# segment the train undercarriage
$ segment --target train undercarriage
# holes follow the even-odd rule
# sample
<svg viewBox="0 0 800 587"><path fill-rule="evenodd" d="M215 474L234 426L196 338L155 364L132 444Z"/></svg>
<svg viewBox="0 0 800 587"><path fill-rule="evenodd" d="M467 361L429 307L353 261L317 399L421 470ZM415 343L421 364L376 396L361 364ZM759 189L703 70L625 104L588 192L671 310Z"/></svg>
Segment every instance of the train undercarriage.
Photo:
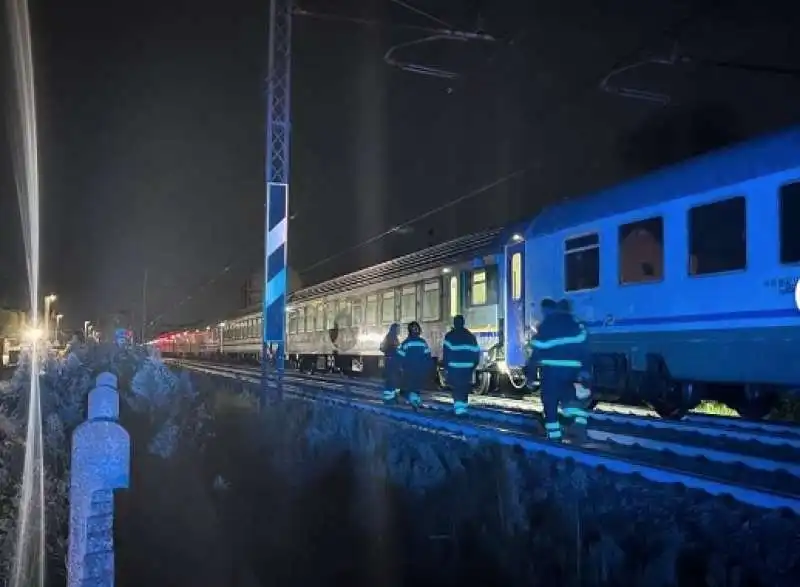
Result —
<svg viewBox="0 0 800 587"><path fill-rule="evenodd" d="M675 381L662 358L649 354L645 371L631 371L625 356L621 354L594 355L593 406L602 401L650 408L664 419L680 419L703 402L713 402L726 406L746 419L759 420L766 418L785 400L800 403L800 393L768 385L738 385ZM336 373L355 378L380 378L383 366L383 356L329 355L305 355L289 354L286 368L306 373ZM508 397L519 397L538 392L538 381L529 386L523 368L507 366L504 360L489 360L476 373L472 394L478 395L500 395ZM255 365L259 364L259 356L255 354L226 355L216 354L212 356L197 355L192 358L232 361ZM441 390L448 389L445 371L438 363L432 373L432 385Z"/></svg>

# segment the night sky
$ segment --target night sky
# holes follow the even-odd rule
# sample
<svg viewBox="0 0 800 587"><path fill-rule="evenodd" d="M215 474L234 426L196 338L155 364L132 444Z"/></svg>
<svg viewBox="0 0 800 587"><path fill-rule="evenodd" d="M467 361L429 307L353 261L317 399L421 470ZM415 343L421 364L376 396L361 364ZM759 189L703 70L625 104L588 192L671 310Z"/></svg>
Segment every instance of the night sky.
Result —
<svg viewBox="0 0 800 587"><path fill-rule="evenodd" d="M633 0L537 2L530 0L412 0L415 5L464 31L484 30L498 42L436 42L397 52L397 57L461 73L454 81L414 75L386 65L382 56L391 46L426 36L421 32L396 25L440 26L388 0L345 1L299 0L295 4L307 12L365 18L384 24L369 26L346 20L299 15L294 18L290 263L308 283L463 234L534 214L540 207L737 140L800 122L800 39L795 30L800 11L784 0L649 2ZM263 95L266 70L268 1L144 0L129 2L31 0L39 113L42 204L42 288L57 293L67 327L80 328L86 319L102 323L121 311L134 326L141 323L142 278L148 269L148 319L159 318L156 328L218 318L240 305L239 285L263 263L265 108ZM4 126L0 159L0 305L27 307L27 279L8 134ZM648 64L612 79L611 83L668 95L669 104L633 100L601 91L599 81L613 69L652 57L667 59L676 47L680 65ZM318 261L485 186L497 185L394 234L316 267ZM2 53L5 98L12 96L5 20Z"/></svg>

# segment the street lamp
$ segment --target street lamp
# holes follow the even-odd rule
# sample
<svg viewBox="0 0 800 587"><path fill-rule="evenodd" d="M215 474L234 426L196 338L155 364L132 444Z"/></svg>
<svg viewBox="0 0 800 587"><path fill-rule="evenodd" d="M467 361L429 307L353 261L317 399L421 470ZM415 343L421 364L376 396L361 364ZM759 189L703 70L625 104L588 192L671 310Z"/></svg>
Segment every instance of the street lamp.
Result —
<svg viewBox="0 0 800 587"><path fill-rule="evenodd" d="M51 304L57 300L57 296L54 294L50 294L44 297L45 304L44 337L45 341L49 341L50 337L50 330L49 326L50 314L50 308Z"/></svg>
<svg viewBox="0 0 800 587"><path fill-rule="evenodd" d="M56 323L55 338L58 343L60 343L61 335L60 337L61 331L61 323L63 319L64 315L60 313L56 315Z"/></svg>

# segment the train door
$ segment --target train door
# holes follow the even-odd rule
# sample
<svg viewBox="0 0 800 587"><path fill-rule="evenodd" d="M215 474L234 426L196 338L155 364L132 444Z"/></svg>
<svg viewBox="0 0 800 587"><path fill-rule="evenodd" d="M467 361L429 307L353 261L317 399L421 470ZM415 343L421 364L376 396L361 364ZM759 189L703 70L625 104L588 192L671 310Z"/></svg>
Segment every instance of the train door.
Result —
<svg viewBox="0 0 800 587"><path fill-rule="evenodd" d="M520 367L524 365L526 360L524 347L526 342L525 313L525 293L524 280L525 276L524 249L525 245L524 240L506 246L506 290L505 307L506 311L505 324L506 362L511 367Z"/></svg>

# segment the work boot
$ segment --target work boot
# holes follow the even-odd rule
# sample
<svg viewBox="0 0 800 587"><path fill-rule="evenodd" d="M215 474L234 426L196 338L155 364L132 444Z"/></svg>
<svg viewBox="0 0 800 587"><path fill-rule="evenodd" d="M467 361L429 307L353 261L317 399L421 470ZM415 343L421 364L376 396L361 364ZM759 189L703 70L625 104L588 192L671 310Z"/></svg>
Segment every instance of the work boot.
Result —
<svg viewBox="0 0 800 587"><path fill-rule="evenodd" d="M586 420L583 418L576 418L576 421L571 424L568 430L568 436L573 443L585 443L588 439L588 432ZM583 420L583 422L577 421L579 420Z"/></svg>
<svg viewBox="0 0 800 587"><path fill-rule="evenodd" d="M410 392L409 395L408 400L413 409L417 410L422 404L422 400L418 392Z"/></svg>
<svg viewBox="0 0 800 587"><path fill-rule="evenodd" d="M545 424L546 438L552 442L562 442L563 436L561 428L559 422L547 422Z"/></svg>

